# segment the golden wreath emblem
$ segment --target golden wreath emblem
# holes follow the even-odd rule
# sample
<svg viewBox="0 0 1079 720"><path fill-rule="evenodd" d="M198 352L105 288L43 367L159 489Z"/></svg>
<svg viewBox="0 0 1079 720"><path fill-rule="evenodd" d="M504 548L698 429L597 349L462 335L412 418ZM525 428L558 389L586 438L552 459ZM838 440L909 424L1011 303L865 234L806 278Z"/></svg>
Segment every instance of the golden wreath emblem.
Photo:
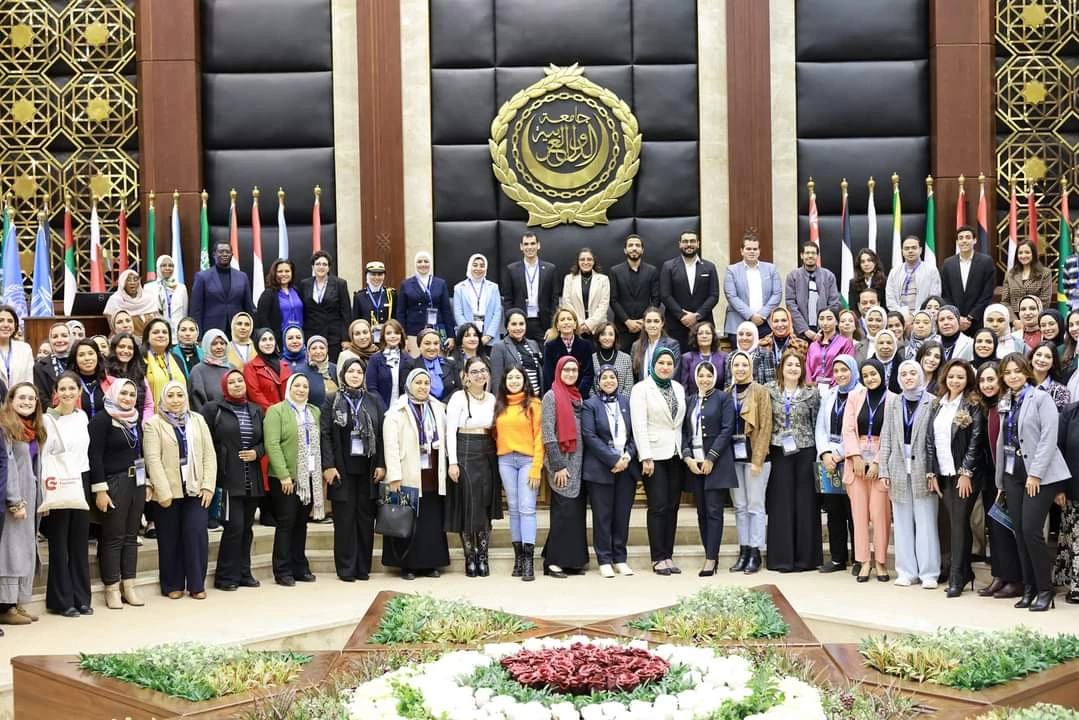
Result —
<svg viewBox="0 0 1079 720"><path fill-rule="evenodd" d="M639 169L642 138L637 121L629 106L614 93L584 77L584 69L575 64L567 68L552 65L545 69L543 79L513 95L501 108L492 122L489 143L493 173L507 196L528 212L528 225L548 228L571 223L586 227L607 223L606 210L630 189Z"/></svg>

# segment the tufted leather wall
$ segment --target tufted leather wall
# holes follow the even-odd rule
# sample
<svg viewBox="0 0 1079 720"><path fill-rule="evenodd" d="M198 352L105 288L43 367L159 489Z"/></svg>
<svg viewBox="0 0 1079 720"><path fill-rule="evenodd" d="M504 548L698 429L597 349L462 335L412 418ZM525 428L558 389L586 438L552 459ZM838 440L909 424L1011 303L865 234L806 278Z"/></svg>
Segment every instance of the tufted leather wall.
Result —
<svg viewBox="0 0 1079 720"><path fill-rule="evenodd" d="M808 239L808 197L805 182L812 176L816 185L822 253L825 266L839 274L841 251L841 179L847 177L854 254L867 244L868 176L876 178L875 202L878 220L877 251L890 265L892 229L892 172L899 173L904 234L925 235L926 179L930 169L930 98L928 0L857 3L846 0L799 0L796 6L796 54L799 221L799 242Z"/></svg>
<svg viewBox="0 0 1079 720"><path fill-rule="evenodd" d="M578 247L591 246L603 268L623 261L622 245L625 235L637 231L645 240L645 258L654 263L676 254L678 232L699 226L697 63L696 0L554 0L430 0L434 246L436 273L454 282L464 277L467 257L475 251L487 255L493 279L503 266L520 258L519 244L528 215L502 193L493 175L487 142L493 117L512 94L542 78L543 66L581 63L588 78L618 94L636 113L643 138L641 167L633 188L608 210L609 225L584 228L574 225L534 229L543 244L541 256L567 271Z"/></svg>
<svg viewBox="0 0 1079 720"><path fill-rule="evenodd" d="M263 263L267 269L277 254L277 187L285 189L290 253L300 276L310 275L313 187L321 185L321 248L334 254L336 245L330 0L202 0L202 120L205 186L209 194L210 242L228 238L229 189L236 188L241 270L251 273L251 190L259 186Z"/></svg>

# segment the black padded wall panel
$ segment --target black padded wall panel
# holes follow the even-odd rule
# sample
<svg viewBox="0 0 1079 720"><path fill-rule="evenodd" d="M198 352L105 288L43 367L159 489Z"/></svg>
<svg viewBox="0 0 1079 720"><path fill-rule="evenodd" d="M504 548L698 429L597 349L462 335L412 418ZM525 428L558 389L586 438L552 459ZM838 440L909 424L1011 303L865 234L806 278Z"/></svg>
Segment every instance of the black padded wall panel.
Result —
<svg viewBox="0 0 1079 720"><path fill-rule="evenodd" d="M634 109L643 137L640 169L633 188L606 212L610 224L588 228L565 224L554 229L532 228L542 241L542 256L567 271L577 248L591 246L604 268L623 260L622 243L627 233L638 232L645 238L647 259L653 263L674 255L678 232L700 226L698 125L696 0L545 0L430 0L434 222L435 271L454 283L465 275L464 262L473 251L487 253L494 278L502 266L520 257L519 240L526 229L527 213L502 193L491 171L488 141L491 121L503 103L515 93L541 79L546 65L582 64L587 78L613 91Z"/></svg>
<svg viewBox="0 0 1079 720"><path fill-rule="evenodd" d="M930 109L928 0L899 0L853 3L846 0L800 0L796 5L797 158L798 164L799 241L809 239L807 178L815 179L823 263L839 275L841 256L841 179L847 178L853 252L867 245L868 177L876 179L877 250L887 266L892 260L892 172L899 173L902 205L902 233L924 236L926 202L925 179L930 169Z"/></svg>
<svg viewBox="0 0 1079 720"><path fill-rule="evenodd" d="M332 44L329 0L261 0L255 9L249 0L202 0L202 119L205 187L209 194L211 241L228 238L229 189L236 188L241 269L250 273L252 264L251 233L252 188L257 185L261 191L262 255L265 269L277 255L277 187L285 189L290 252L300 276L310 275L313 187L320 185L321 248L336 252L336 207L334 166Z"/></svg>

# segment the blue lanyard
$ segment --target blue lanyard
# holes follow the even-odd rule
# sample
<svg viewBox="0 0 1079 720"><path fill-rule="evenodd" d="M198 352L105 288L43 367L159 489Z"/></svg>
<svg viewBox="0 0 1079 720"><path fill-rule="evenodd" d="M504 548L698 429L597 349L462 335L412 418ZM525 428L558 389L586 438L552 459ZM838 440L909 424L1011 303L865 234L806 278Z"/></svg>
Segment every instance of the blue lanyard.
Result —
<svg viewBox="0 0 1079 720"><path fill-rule="evenodd" d="M172 303L173 293L163 286L165 294L166 300L166 306L167 310L166 319L171 322L172 316Z"/></svg>
<svg viewBox="0 0 1079 720"><path fill-rule="evenodd" d="M840 403L839 397L839 393L837 392L835 401L833 407L833 414L838 419L842 417L847 402L849 398L849 393Z"/></svg>
<svg viewBox="0 0 1079 720"><path fill-rule="evenodd" d="M1029 388L1025 387L1014 400L1007 414L1006 423L1006 444L1014 447L1015 432L1018 419L1018 414L1021 408L1021 405Z"/></svg>
<svg viewBox="0 0 1079 720"><path fill-rule="evenodd" d="M902 287L902 295L906 295L908 293L910 284L914 274L918 269L922 263L920 259L912 269L906 269L906 264L904 264L905 269Z"/></svg>
<svg viewBox="0 0 1079 720"><path fill-rule="evenodd" d="M614 401L609 403L605 402L604 407L608 417L609 426L611 431L612 439L618 434L619 420L621 413L621 408L616 398ZM608 405L614 407L614 412L607 408Z"/></svg>
<svg viewBox="0 0 1079 720"><path fill-rule="evenodd" d="M873 428L875 416L877 412L884 403L887 394L886 390L882 395L875 407L869 403L868 391L867 390L866 400L866 404L868 411L868 421L867 436L870 441L873 437Z"/></svg>
<svg viewBox="0 0 1079 720"><path fill-rule="evenodd" d="M469 278L469 283L476 298L476 311L482 311L481 302L485 287L486 281L485 279L481 280L479 292L476 289L475 283Z"/></svg>
<svg viewBox="0 0 1079 720"><path fill-rule="evenodd" d="M432 305L432 298L430 290L431 283L433 282L433 275L430 277L425 285L418 275L416 277L417 283L426 296L428 305Z"/></svg>
<svg viewBox="0 0 1079 720"><path fill-rule="evenodd" d="M92 418L96 413L96 402L94 396L94 392L96 389L98 384L96 380L92 383L93 387L88 386L79 376L78 380L83 390L88 396L90 408L89 413L89 417Z"/></svg>
<svg viewBox="0 0 1079 720"><path fill-rule="evenodd" d="M313 280L313 298L317 303L321 304L328 286L328 277L319 292L319 285L317 280Z"/></svg>
<svg viewBox="0 0 1079 720"><path fill-rule="evenodd" d="M773 343L772 352L776 367L779 365L779 360L782 354L786 349L789 344L789 337L781 348L773 334Z"/></svg>
<svg viewBox="0 0 1079 720"><path fill-rule="evenodd" d="M743 434L744 430L744 421L741 415L741 411L744 403L738 399L736 390L732 384L731 394L734 402L735 412L735 434ZM748 386L746 392L748 396Z"/></svg>
<svg viewBox="0 0 1079 720"><path fill-rule="evenodd" d="M540 268L540 261L537 260L535 269L530 275L528 269L528 264L524 263L526 282L528 287L527 292L531 294L533 285L535 284Z"/></svg>
<svg viewBox="0 0 1079 720"><path fill-rule="evenodd" d="M352 413L353 426L359 428L360 411L362 407L362 397L354 403L346 393L345 398L349 406Z"/></svg>
<svg viewBox="0 0 1079 720"><path fill-rule="evenodd" d="M379 300L376 303L375 295L372 294L369 287L365 290L370 300L374 310L372 319L377 319L377 317L380 313L382 305L385 299L385 289L381 287L378 296Z"/></svg>
<svg viewBox="0 0 1079 720"><path fill-rule="evenodd" d="M917 415L918 410L921 405L920 401L916 406L913 412L910 411L906 402L903 402L903 420L905 429L909 431L912 429L913 423Z"/></svg>
<svg viewBox="0 0 1079 720"><path fill-rule="evenodd" d="M784 401L785 423L785 429L789 430L791 426L791 412L792 406L791 404L795 394L788 393L784 390Z"/></svg>

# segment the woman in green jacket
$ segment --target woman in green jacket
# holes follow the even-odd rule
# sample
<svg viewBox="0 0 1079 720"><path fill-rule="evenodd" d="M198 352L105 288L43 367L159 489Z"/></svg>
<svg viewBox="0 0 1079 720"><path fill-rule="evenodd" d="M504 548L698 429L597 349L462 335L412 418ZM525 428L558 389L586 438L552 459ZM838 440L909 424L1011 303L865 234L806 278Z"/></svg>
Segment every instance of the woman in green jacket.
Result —
<svg viewBox="0 0 1079 720"><path fill-rule="evenodd" d="M320 439L320 410L307 402L310 388L307 378L301 374L290 375L286 383L285 400L271 406L267 411L264 421L265 446L269 462L269 477L270 493L276 520L272 562L275 580L279 585L294 586L296 581L313 582L317 578L311 573L305 552L307 518L310 513L317 521L324 516L324 507Z"/></svg>

